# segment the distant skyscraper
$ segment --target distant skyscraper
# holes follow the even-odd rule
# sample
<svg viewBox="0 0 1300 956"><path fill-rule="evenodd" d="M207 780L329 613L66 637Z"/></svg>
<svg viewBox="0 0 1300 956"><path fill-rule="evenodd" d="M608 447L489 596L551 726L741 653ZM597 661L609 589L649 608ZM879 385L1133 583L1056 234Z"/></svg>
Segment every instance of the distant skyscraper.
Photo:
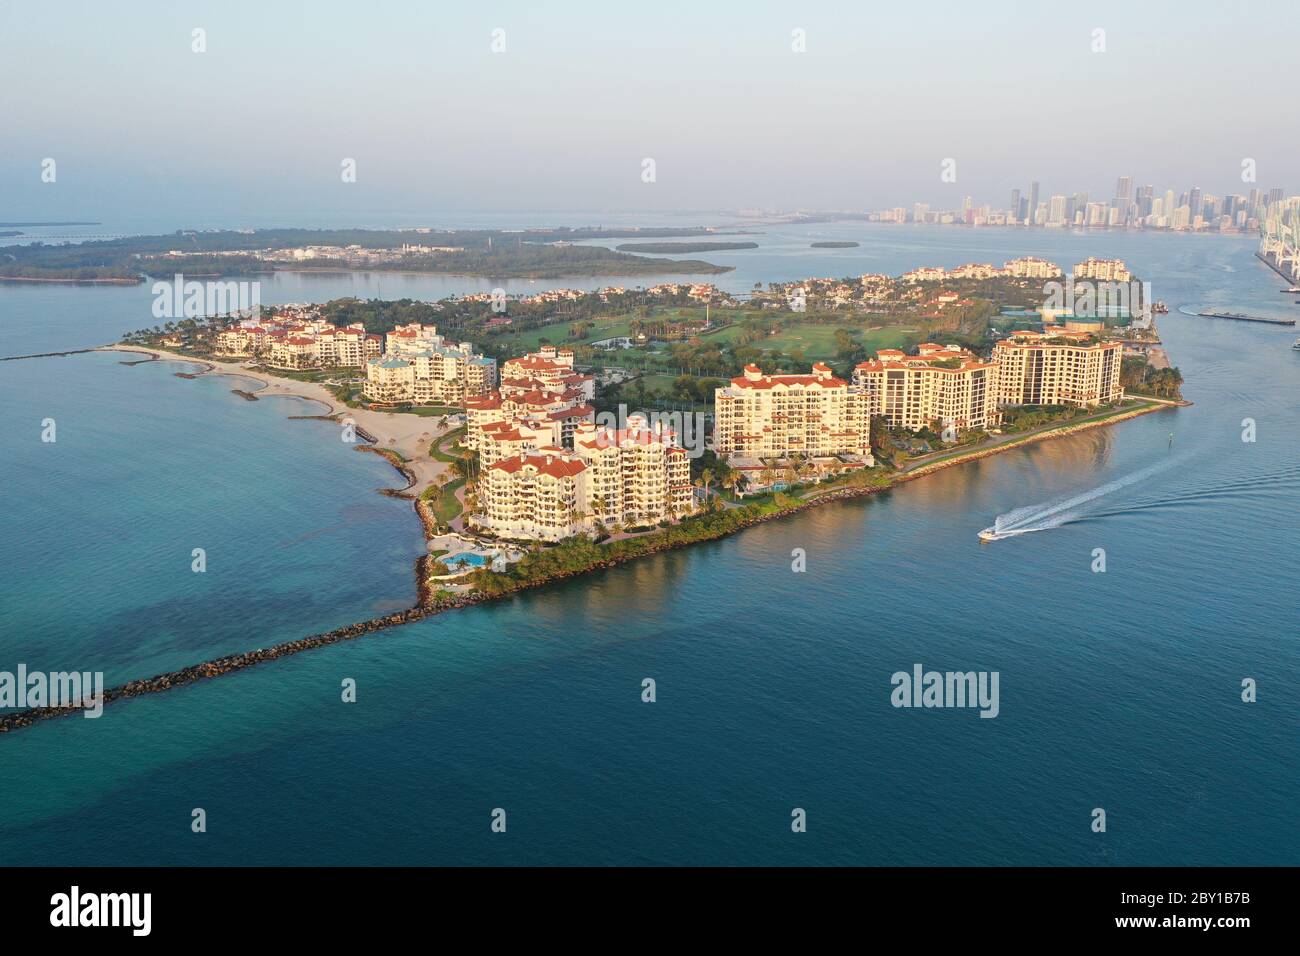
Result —
<svg viewBox="0 0 1300 956"><path fill-rule="evenodd" d="M1009 215L1012 219L1016 219L1020 218L1020 209L1021 201L1019 188L1014 188L1011 192L1011 197L1009 209Z"/></svg>
<svg viewBox="0 0 1300 956"><path fill-rule="evenodd" d="M1284 191L1283 187L1278 186L1270 188L1268 196L1268 202L1271 204L1282 200Z"/></svg>
<svg viewBox="0 0 1300 956"><path fill-rule="evenodd" d="M1196 216L1200 214L1202 194L1199 186L1194 186L1190 192L1188 198L1188 202L1190 217L1194 220Z"/></svg>
<svg viewBox="0 0 1300 956"><path fill-rule="evenodd" d="M1036 219L1039 202L1039 183L1036 181L1031 182L1030 191L1028 202L1029 217Z"/></svg>
<svg viewBox="0 0 1300 956"><path fill-rule="evenodd" d="M1062 195L1055 195L1051 197L1048 218L1048 222L1052 224L1062 224L1065 220L1065 207L1066 197Z"/></svg>
<svg viewBox="0 0 1300 956"><path fill-rule="evenodd" d="M1138 188L1136 199L1138 207L1138 214L1143 217L1151 215L1154 198L1154 188L1151 184Z"/></svg>
<svg viewBox="0 0 1300 956"><path fill-rule="evenodd" d="M1119 224L1125 223L1127 219L1128 208L1130 203L1132 180L1129 176L1118 177L1116 188L1114 207L1117 211L1116 218Z"/></svg>

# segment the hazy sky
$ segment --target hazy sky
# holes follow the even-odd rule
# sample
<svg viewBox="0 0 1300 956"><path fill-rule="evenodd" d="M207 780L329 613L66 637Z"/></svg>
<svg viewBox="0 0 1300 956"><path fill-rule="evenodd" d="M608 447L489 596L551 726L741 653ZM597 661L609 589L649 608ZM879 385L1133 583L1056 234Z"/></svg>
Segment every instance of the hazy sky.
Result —
<svg viewBox="0 0 1300 956"><path fill-rule="evenodd" d="M301 215L347 222L380 212L864 208L926 202L952 209L967 195L1005 207L1010 189L1039 178L1043 194L1082 190L1107 199L1120 173L1157 186L1243 193L1242 158L1256 160L1259 184L1300 192L1300 127L1293 110L1297 61L1293 3L975 3L533 2L90 2L2 0L0 21L0 220L175 215L178 223L243 217L251 224ZM357 182L340 181L342 159L356 159ZM41 183L41 161L57 161L57 182ZM957 182L940 182L941 162L956 159ZM656 182L642 183L642 159L656 160ZM206 29L206 53L191 51L195 27ZM792 52L794 29L806 30L806 53ZM1105 29L1105 52L1092 52L1094 28ZM505 52L490 49L495 28L504 30Z"/></svg>

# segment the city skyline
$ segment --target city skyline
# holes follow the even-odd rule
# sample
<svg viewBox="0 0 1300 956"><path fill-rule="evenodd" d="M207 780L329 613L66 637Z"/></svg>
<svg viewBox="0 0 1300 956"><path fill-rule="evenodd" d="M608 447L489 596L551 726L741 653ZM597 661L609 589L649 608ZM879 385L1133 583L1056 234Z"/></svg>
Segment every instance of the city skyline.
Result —
<svg viewBox="0 0 1300 956"><path fill-rule="evenodd" d="M1261 186L1243 178L1242 192L1213 193L1195 184L1186 189L1167 187L1162 190L1150 183L1134 187L1133 176L1117 176L1113 196L1097 196L1084 191L1048 193L1037 179L1030 182L1028 188L1012 187L1008 202L1001 208L994 202L975 202L972 196L965 196L957 207L935 208L923 201L872 212L871 219L880 221L980 225L1015 225L1057 227L1146 228L1201 231L1243 232L1256 230L1265 218L1269 207L1288 196L1284 186Z"/></svg>

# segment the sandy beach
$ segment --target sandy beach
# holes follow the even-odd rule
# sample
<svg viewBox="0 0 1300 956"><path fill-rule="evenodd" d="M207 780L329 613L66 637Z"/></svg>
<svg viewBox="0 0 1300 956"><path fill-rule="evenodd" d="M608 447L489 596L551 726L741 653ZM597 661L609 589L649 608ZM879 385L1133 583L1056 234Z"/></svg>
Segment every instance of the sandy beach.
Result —
<svg viewBox="0 0 1300 956"><path fill-rule="evenodd" d="M228 376L258 383L258 387L245 389L262 398L280 396L307 399L322 407L304 406L301 414L339 415L340 420L349 419L366 432L377 439L376 448L394 450L402 456L416 479L412 492L417 494L433 482L443 483L451 478L449 466L431 457L429 449L432 442L450 429L438 427L438 416L427 417L406 413L384 412L361 408L354 409L341 406L330 392L321 385L274 375L262 370L250 371L241 363L195 358L163 349L116 345L104 347L108 350L160 356L165 360L203 366L205 370L199 374ZM238 387L240 383L232 382L232 387Z"/></svg>

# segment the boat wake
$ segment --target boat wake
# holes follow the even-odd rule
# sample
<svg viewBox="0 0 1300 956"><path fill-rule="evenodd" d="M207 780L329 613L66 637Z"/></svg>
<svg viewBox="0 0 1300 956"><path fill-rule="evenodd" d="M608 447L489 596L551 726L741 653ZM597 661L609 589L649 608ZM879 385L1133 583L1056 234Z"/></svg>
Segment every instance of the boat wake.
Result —
<svg viewBox="0 0 1300 956"><path fill-rule="evenodd" d="M1083 493L1058 501L1021 507L998 516L993 525L980 532L979 536L982 541L995 541L1028 533L1053 529L1066 524L1097 516L1086 507L1089 503L1146 480L1174 466L1186 456L1174 456L1157 463Z"/></svg>

